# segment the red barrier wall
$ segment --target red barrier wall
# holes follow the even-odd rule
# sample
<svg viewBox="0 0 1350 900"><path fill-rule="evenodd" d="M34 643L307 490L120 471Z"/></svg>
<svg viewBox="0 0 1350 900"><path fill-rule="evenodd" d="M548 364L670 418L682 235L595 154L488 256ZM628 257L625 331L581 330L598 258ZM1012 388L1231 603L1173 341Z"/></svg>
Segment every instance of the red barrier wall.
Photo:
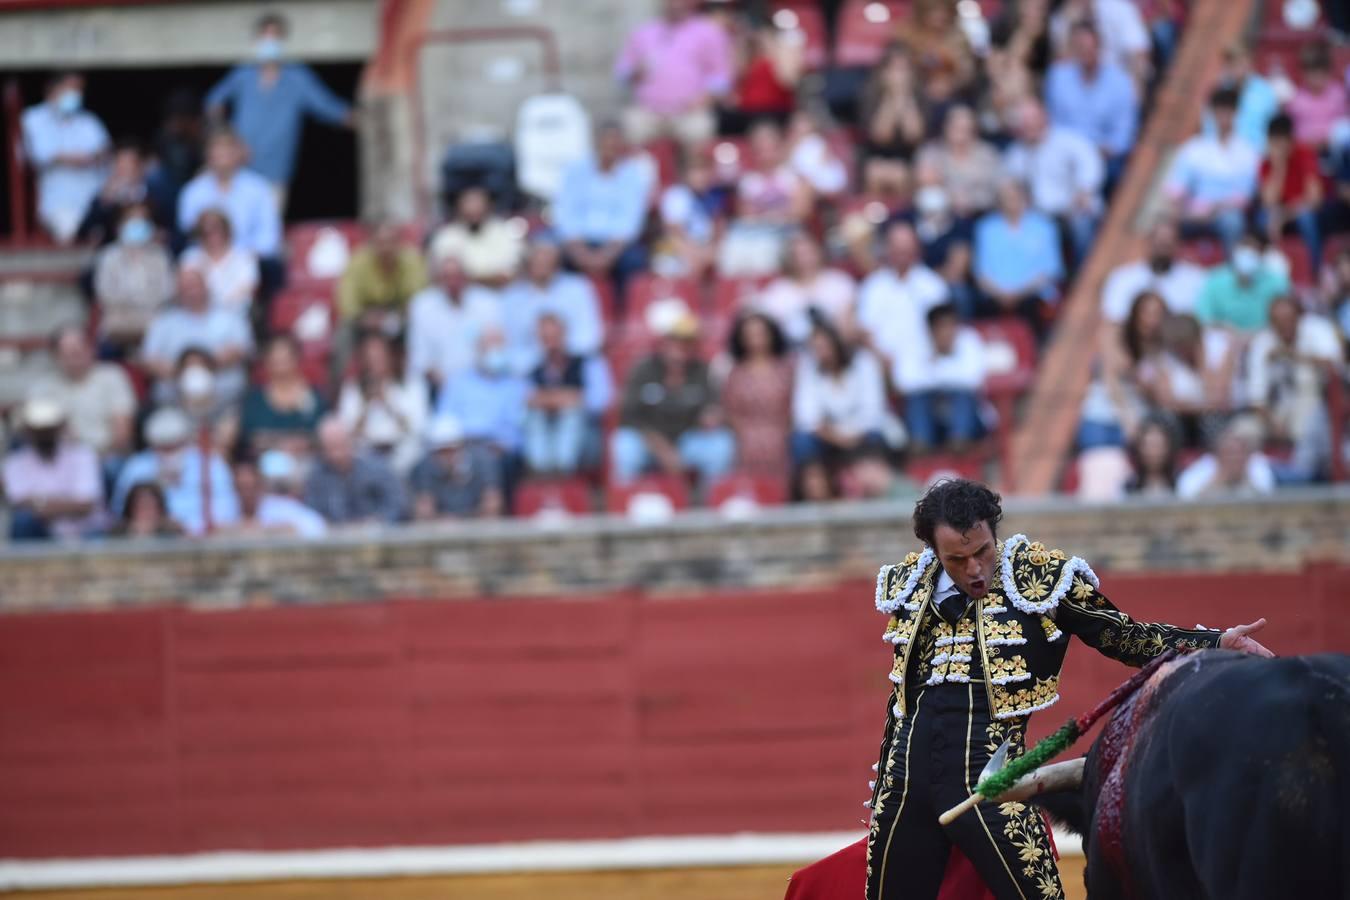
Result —
<svg viewBox="0 0 1350 900"><path fill-rule="evenodd" d="M869 582L829 590L646 597L637 594L554 600L419 601L211 612L185 609L14 616L0 619L0 857L30 857L467 842L660 834L846 829L858 825L881 728L888 662ZM1281 653L1350 649L1350 620L1339 607L1350 593L1350 568L1328 568L1292 575L1108 576L1103 588L1140 618L1221 625L1268 615L1267 643ZM1079 646L1070 651L1062 704L1038 717L1038 734L1088 706L1125 676L1126 669Z"/></svg>

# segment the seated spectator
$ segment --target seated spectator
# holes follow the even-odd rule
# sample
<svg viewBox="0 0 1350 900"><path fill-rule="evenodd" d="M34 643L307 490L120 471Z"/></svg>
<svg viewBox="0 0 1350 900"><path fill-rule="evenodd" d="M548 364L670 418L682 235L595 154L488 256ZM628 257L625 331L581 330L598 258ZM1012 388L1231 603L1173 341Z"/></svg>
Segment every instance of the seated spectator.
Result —
<svg viewBox="0 0 1350 900"><path fill-rule="evenodd" d="M157 193L162 193L167 203L166 214L172 226L177 214L177 200L182 188L199 172L203 161L205 122L200 96L189 87L179 87L170 91L164 101L161 120L151 144L150 152L156 160L153 177Z"/></svg>
<svg viewBox="0 0 1350 900"><path fill-rule="evenodd" d="M1270 304L1268 326L1256 334L1247 348L1246 399L1262 415L1269 437L1293 446L1293 457L1277 469L1281 481L1304 482L1322 478L1328 473L1332 448L1326 386L1330 379L1344 376L1344 348L1333 323L1324 317L1303 312L1296 299L1283 295Z"/></svg>
<svg viewBox="0 0 1350 900"><path fill-rule="evenodd" d="M128 205L142 203L146 204L154 227L166 234L174 228L173 209L165 205L167 198L163 190L157 190L147 177L145 159L140 145L133 141L120 140L113 149L108 175L89 206L79 227L77 238L102 245L116 239L123 210Z"/></svg>
<svg viewBox="0 0 1350 900"><path fill-rule="evenodd" d="M973 314L974 302L971 286L971 246L973 239L974 220L956 214L938 172L925 166L919 166L916 171L917 189L914 196L913 226L923 249L923 264L939 274L946 283L962 315L968 318Z"/></svg>
<svg viewBox="0 0 1350 900"><path fill-rule="evenodd" d="M1132 472L1123 489L1127 494L1143 497L1171 497L1175 495L1176 489L1178 458L1178 443L1175 430L1163 419L1151 416L1142 423L1129 447Z"/></svg>
<svg viewBox="0 0 1350 900"><path fill-rule="evenodd" d="M1252 333L1264 327L1268 320L1269 307L1273 300L1289 291L1291 285L1286 275L1271 268L1263 258L1261 238L1248 233L1233 247L1227 263L1211 270L1196 303L1195 316L1202 324L1226 327L1239 332Z"/></svg>
<svg viewBox="0 0 1350 900"><path fill-rule="evenodd" d="M783 125L796 107L796 91L804 69L803 42L800 33L780 30L768 19L749 30L739 55L744 58L739 62L735 86L729 106L724 112L722 132L740 132L746 123L762 118L771 118Z"/></svg>
<svg viewBox="0 0 1350 900"><path fill-rule="evenodd" d="M974 114L969 106L954 105L947 111L941 138L925 146L917 158L920 167L932 167L938 174L952 208L958 216L975 216L995 206L998 185L1002 176L1002 162L996 149L980 139Z"/></svg>
<svg viewBox="0 0 1350 900"><path fill-rule="evenodd" d="M21 126L24 151L27 162L36 172L36 212L42 225L60 245L71 243L106 178L110 139L99 117L83 108L84 77L75 72L59 72L48 80L44 102L24 110Z"/></svg>
<svg viewBox="0 0 1350 900"><path fill-rule="evenodd" d="M553 225L563 243L566 258L571 265L592 277L609 277L614 281L616 296L622 296L628 278L646 265L646 252L640 241L654 185L652 167L646 162L629 155L621 131L613 123L604 123L597 130L595 159L577 162L565 171L553 205Z"/></svg>
<svg viewBox="0 0 1350 900"><path fill-rule="evenodd" d="M1164 189L1182 226L1183 235L1217 235L1230 249L1245 231L1245 210L1257 190L1260 159L1258 153L1235 132L1235 119L1238 96L1235 89L1220 87L1210 95L1209 108L1214 126L1213 134L1200 134L1190 139L1177 151L1167 175Z"/></svg>
<svg viewBox="0 0 1350 900"><path fill-rule="evenodd" d="M457 421L449 417L439 416L430 423L428 431L429 453L412 469L411 482L414 499L414 517L419 521L473 517L490 518L502 515L505 507L499 467L484 448L470 445Z"/></svg>
<svg viewBox="0 0 1350 900"><path fill-rule="evenodd" d="M1139 103L1131 75L1122 67L1104 59L1097 27L1090 21L1078 21L1072 26L1068 56L1051 66L1046 78L1046 108L1053 125L1076 133L1091 143L1105 161L1108 182L1113 184L1123 170L1125 160L1134 145L1139 115Z"/></svg>
<svg viewBox="0 0 1350 900"><path fill-rule="evenodd" d="M1164 321L1162 333L1165 352L1139 376L1146 398L1156 410L1166 413L1181 425L1188 446L1201 445L1205 436L1217 430L1216 420L1221 421L1231 408L1235 399L1234 378L1238 361L1237 347L1228 332L1219 328L1204 329L1196 318L1189 315L1172 315Z"/></svg>
<svg viewBox="0 0 1350 900"><path fill-rule="evenodd" d="M1294 95L1286 104L1286 109L1293 123L1293 136L1299 143L1318 150L1326 146L1336 124L1350 115L1350 108L1346 88L1332 71L1332 48L1324 41L1316 40L1302 45L1299 55L1299 85Z"/></svg>
<svg viewBox="0 0 1350 900"><path fill-rule="evenodd" d="M122 468L114 488L112 506L115 515L125 516L127 501L133 487L143 482L158 484L166 499L170 515L188 535L199 536L215 529L230 526L238 519L239 507L228 465L220 454L213 451L204 455L199 440L195 439L192 422L181 410L165 407L154 412L145 422L144 435L148 449L132 456ZM209 492L209 519L204 497Z"/></svg>
<svg viewBox="0 0 1350 900"><path fill-rule="evenodd" d="M473 365L457 374L440 394L435 407L435 416L453 418L458 422L468 440L485 449L502 469L505 488L509 495L520 466L524 435L524 426L529 385L526 379L512 372L511 361L504 334L499 327L488 327L477 338Z"/></svg>
<svg viewBox="0 0 1350 900"><path fill-rule="evenodd" d="M1025 189L1019 181L1008 180L1001 186L999 209L983 217L976 226L974 244L974 272L979 295L976 302L976 315L984 317L1015 314L1027 321L1038 338L1043 340L1046 332L1044 306L1057 301L1059 282L1065 276L1058 233L1053 222L1037 210L1027 209Z"/></svg>
<svg viewBox="0 0 1350 900"><path fill-rule="evenodd" d="M738 319L731 333L729 348L733 363L722 389L721 402L728 424L735 436L739 469L770 474L787 473L789 438L791 428L793 368L787 353L787 342L782 331L772 318L760 313L749 313Z"/></svg>
<svg viewBox="0 0 1350 900"><path fill-rule="evenodd" d="M582 466L588 448L597 445L600 421L611 400L612 387L605 363L599 356L584 357L570 350L567 323L558 313L546 311L537 317L539 360L529 377L531 388L528 398L524 426L524 454L527 465L534 473L571 475Z"/></svg>
<svg viewBox="0 0 1350 900"><path fill-rule="evenodd" d="M1259 201L1257 221L1271 243L1278 243L1284 233L1295 229L1307 247L1314 277L1320 272L1322 245L1319 212L1323 202L1324 186L1316 153L1311 148L1294 140L1292 120L1280 113L1270 123L1266 158L1261 162Z"/></svg>
<svg viewBox="0 0 1350 900"><path fill-rule="evenodd" d="M336 289L338 311L345 331L353 338L360 331L377 330L394 339L402 335L404 328L404 315L413 297L427 285L427 273L422 253L415 246L404 241L398 225L388 222L380 222L371 227L369 241L353 253Z"/></svg>
<svg viewBox="0 0 1350 900"><path fill-rule="evenodd" d="M208 209L201 214L194 229L197 242L182 254L179 264L200 270L206 281L209 299L212 305L234 310L245 316L249 316L259 282L258 260L252 252L235 244L229 219L220 209Z"/></svg>
<svg viewBox="0 0 1350 900"><path fill-rule="evenodd" d="M1103 60L1127 70L1141 86L1147 83L1152 69L1152 45L1149 32L1137 4L1128 0L1067 0L1059 5L1049 22L1049 35L1054 56L1061 57L1070 54L1074 25L1084 22L1092 22L1101 38Z"/></svg>
<svg viewBox="0 0 1350 900"><path fill-rule="evenodd" d="M733 49L726 31L708 18L699 14L697 0L663 0L663 17L644 23L629 35L614 67L615 78L632 89L632 102L625 111L625 128L631 142L642 145L665 135L673 136L687 147L699 147L715 135L714 103L731 89L733 74Z"/></svg>
<svg viewBox="0 0 1350 900"><path fill-rule="evenodd" d="M193 423L208 430L212 437L213 446L224 455L232 452L238 440L240 395L228 379L223 381L216 378L216 363L211 353L201 347L188 347L178 357L172 379L160 382L156 391L159 405L181 409Z"/></svg>
<svg viewBox="0 0 1350 900"><path fill-rule="evenodd" d="M715 184L714 168L707 154L692 154L684 164L681 180L662 191L658 207L660 230L653 261L653 271L665 277L703 277L715 261L715 244L719 226L727 205L726 191Z"/></svg>
<svg viewBox="0 0 1350 900"><path fill-rule="evenodd" d="M93 450L102 459L105 471L112 474L132 450L137 400L131 383L124 369L116 364L96 362L86 329L71 324L58 330L51 341L57 370L32 382L26 393L29 399L42 398L53 401L69 415L67 431L70 437Z"/></svg>
<svg viewBox="0 0 1350 900"><path fill-rule="evenodd" d="M1151 397L1149 388L1160 376L1167 347L1165 329L1168 319L1167 305L1156 292L1145 290L1135 298L1128 316L1118 330L1104 332L1102 379L1106 403L1101 403L1099 398L1089 398L1079 430L1078 442L1080 450L1086 451L1102 447L1124 447L1133 440L1140 424L1148 414Z"/></svg>
<svg viewBox="0 0 1350 900"><path fill-rule="evenodd" d="M896 220L886 227L885 250L886 265L871 273L862 283L859 290L856 317L860 343L882 360L886 368L893 368L894 362L911 343L914 334L926 334L925 317L930 309L949 299L950 291L943 279L922 263L921 248L912 225L903 220Z"/></svg>
<svg viewBox="0 0 1350 900"><path fill-rule="evenodd" d="M1102 192L1106 173L1100 152L1087 138L1066 128L1048 125L1043 107L1036 100L1029 100L1020 108L1017 129L1018 140L1007 150L1004 165L1009 176L1028 184L1033 208L1054 218L1070 238L1077 260L1085 258L1103 211Z"/></svg>
<svg viewBox="0 0 1350 900"><path fill-rule="evenodd" d="M435 232L429 244L430 255L435 259L450 255L459 258L470 280L501 288L515 275L522 258L524 246L524 228L519 220L509 222L494 213L492 195L485 187L471 186L461 191L455 202L455 217Z"/></svg>
<svg viewBox="0 0 1350 900"><path fill-rule="evenodd" d="M269 492L266 468L271 467L274 475L295 464L293 460L275 451L268 451L275 455L270 458L265 453L262 462L249 455L236 461L233 467L234 485L239 501L240 517L226 532L236 536L289 536L310 539L323 538L327 532L327 524L319 514L293 497Z"/></svg>
<svg viewBox="0 0 1350 900"><path fill-rule="evenodd" d="M1177 480L1176 491L1179 497L1186 500L1221 496L1270 494L1276 489L1277 481L1270 460L1260 452L1263 436L1261 421L1253 415L1242 415L1233 419L1218 436L1213 451L1201 457L1182 471Z"/></svg>
<svg viewBox="0 0 1350 900"><path fill-rule="evenodd" d="M610 446L613 480L619 484L630 482L652 467L672 475L682 475L688 468L696 471L705 485L730 471L735 459L735 437L725 425L715 386L709 376L708 366L697 354L698 322L687 310L663 324L656 351L636 364L627 377L621 397L619 427L613 434Z"/></svg>
<svg viewBox="0 0 1350 900"><path fill-rule="evenodd" d="M918 351L900 355L894 376L895 385L905 396L906 422L914 454L945 446L959 453L980 437L984 431L979 409L985 378L985 346L977 331L962 324L956 306L942 303L927 313L928 339Z"/></svg>
<svg viewBox="0 0 1350 900"><path fill-rule="evenodd" d="M309 455L314 433L320 419L325 412L322 400L306 379L301 368L301 349L295 338L288 333L274 335L269 341L263 356L264 375L261 385L250 388L244 398L240 418L240 434L243 446L250 453L259 454L269 449L282 449L298 459L306 459Z"/></svg>
<svg viewBox="0 0 1350 900"><path fill-rule="evenodd" d="M541 233L531 239L523 274L502 293L503 318L510 329L510 344L513 368L522 374L531 372L541 360L543 351L539 343L538 321L545 315L556 316L565 326L568 354L580 357L589 357L600 352L604 344L605 327L595 286L587 277L561 270L561 249L552 235Z"/></svg>
<svg viewBox="0 0 1350 900"><path fill-rule="evenodd" d="M1102 313L1107 322L1117 326L1125 320L1135 299L1143 292L1157 293L1165 302L1168 310L1174 314L1187 314L1193 311L1206 277L1205 269L1178 257L1180 238L1176 224L1168 219L1160 219L1148 231L1146 258L1122 264L1113 269L1104 281L1102 291Z"/></svg>
<svg viewBox="0 0 1350 900"><path fill-rule="evenodd" d="M787 235L809 218L813 207L813 195L809 183L788 165L781 130L770 121L760 121L749 132L750 162L736 182L735 215L722 240L718 253L718 272L725 277L753 277L771 274L777 270Z"/></svg>
<svg viewBox="0 0 1350 900"><path fill-rule="evenodd" d="M163 489L155 482L146 481L137 484L131 488L126 499L121 521L113 532L115 536L132 539L181 537L184 530L171 518Z"/></svg>
<svg viewBox="0 0 1350 900"><path fill-rule="evenodd" d="M429 401L425 382L419 379L400 380L393 345L387 336L376 330L362 334L357 346L355 374L344 381L339 395L337 415L353 435L359 451L383 457L400 477L409 471L422 452L421 437L429 410Z"/></svg>
<svg viewBox="0 0 1350 900"><path fill-rule="evenodd" d="M207 209L219 209L225 212L230 222L234 244L256 255L261 264L269 261L278 268L282 238L282 227L275 190L266 177L244 166L248 151L236 133L221 127L211 134L207 144L205 169L184 187L179 197L178 226L184 232L190 231Z"/></svg>
<svg viewBox="0 0 1350 900"><path fill-rule="evenodd" d="M407 502L403 486L389 465L378 457L357 452L351 432L338 417L331 415L323 419L317 428L318 454L305 485L303 497L305 505L317 512L331 525L338 526L393 524L405 520Z"/></svg>
<svg viewBox="0 0 1350 900"><path fill-rule="evenodd" d="M769 317L793 345L804 343L809 336L811 328L809 313L814 309L838 327L844 327L851 321L856 290L856 285L852 277L837 268L827 267L823 249L809 232L800 229L792 234L786 244L781 267L783 274L770 283L751 303L753 310Z"/></svg>
<svg viewBox="0 0 1350 900"><path fill-rule="evenodd" d="M861 94L859 120L863 135L863 188L866 195L874 197L897 197L909 189L909 165L926 135L926 113L919 100L911 58L899 44L891 44L869 76Z"/></svg>
<svg viewBox="0 0 1350 900"><path fill-rule="evenodd" d="M897 22L896 41L914 61L921 82L941 73L950 73L953 94L963 92L972 85L977 74L976 59L965 32L957 19L955 4L947 0L916 0L908 15Z"/></svg>
<svg viewBox="0 0 1350 900"><path fill-rule="evenodd" d="M787 158L789 167L803 179L816 196L823 198L836 198L848 187L848 168L826 139L816 119L807 110L798 110L789 118L787 133Z"/></svg>
<svg viewBox="0 0 1350 900"><path fill-rule="evenodd" d="M118 222L117 241L100 250L95 259L93 281L95 301L99 312L98 326L101 355L105 358L122 359L132 355L141 342L152 319L173 296L175 287L171 260L165 247L157 241L147 205L134 202L123 209Z"/></svg>
<svg viewBox="0 0 1350 900"><path fill-rule="evenodd" d="M153 316L141 346L141 361L157 383L155 388L157 400L164 402L170 390L164 384L172 376L183 352L190 348L200 348L210 353L214 364L215 379L221 392L236 399L242 396L247 383L244 365L253 348L252 332L246 320L237 310L211 307L204 277L201 272L190 268L180 268L177 281L178 291L177 302Z"/></svg>
<svg viewBox="0 0 1350 900"><path fill-rule="evenodd" d="M433 392L438 391L457 375L472 366L479 334L488 327L495 327L501 319L500 301L497 293L482 286L470 284L460 261L455 256L446 256L437 261L436 282L417 293L409 303L406 351L406 380L423 380Z"/></svg>
<svg viewBox="0 0 1350 900"><path fill-rule="evenodd" d="M1343 342L1350 347L1350 245L1342 248L1335 255L1332 266L1324 274L1321 293L1321 308L1330 316L1337 327Z"/></svg>
<svg viewBox="0 0 1350 900"><path fill-rule="evenodd" d="M97 534L102 522L103 481L97 455L92 448L66 436L67 411L57 400L39 397L26 402L22 411L25 445L7 454L3 468L3 489L10 508L10 539L15 541L80 538Z"/></svg>
<svg viewBox="0 0 1350 900"><path fill-rule="evenodd" d="M1264 151L1269 122L1280 110L1280 99L1269 81L1253 69L1250 52L1243 44L1234 44L1224 49L1219 84L1236 92L1238 97L1233 131L1258 154ZM1203 133L1212 136L1217 132L1212 114L1206 112L1203 122Z"/></svg>

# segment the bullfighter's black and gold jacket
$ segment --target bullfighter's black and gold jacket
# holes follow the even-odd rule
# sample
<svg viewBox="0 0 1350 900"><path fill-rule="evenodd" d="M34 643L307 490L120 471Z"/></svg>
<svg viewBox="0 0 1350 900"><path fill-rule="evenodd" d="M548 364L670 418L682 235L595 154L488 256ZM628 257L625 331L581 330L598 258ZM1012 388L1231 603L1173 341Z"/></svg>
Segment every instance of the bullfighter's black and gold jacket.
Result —
<svg viewBox="0 0 1350 900"><path fill-rule="evenodd" d="M1031 541L1020 533L998 544L998 566L988 594L976 604L975 614L952 625L936 615L927 615L942 568L932 548L908 555L901 564L883 566L877 576L876 609L891 616L882 639L895 646L895 663L890 678L895 684L895 715L905 716L905 672L927 671L926 684L970 681L972 654L978 653L991 715L998 720L1026 716L1059 700L1059 677L1070 634L1108 656L1137 668L1169 648L1217 647L1221 632L1198 626L1194 629L1133 621L1100 593L1098 578L1085 561ZM910 669L910 659L919 627L936 629L928 664Z"/></svg>

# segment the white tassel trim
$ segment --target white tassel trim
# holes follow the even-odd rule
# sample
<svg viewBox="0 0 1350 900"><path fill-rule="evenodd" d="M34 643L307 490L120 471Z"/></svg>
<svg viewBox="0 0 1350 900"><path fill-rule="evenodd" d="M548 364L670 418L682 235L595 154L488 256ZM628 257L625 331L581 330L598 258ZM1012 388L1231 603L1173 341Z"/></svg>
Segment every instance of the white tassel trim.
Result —
<svg viewBox="0 0 1350 900"><path fill-rule="evenodd" d="M1022 645L1027 643L1026 638L996 638L986 640L986 646L1003 646Z"/></svg>
<svg viewBox="0 0 1350 900"><path fill-rule="evenodd" d="M894 683L898 685L903 684L903 678L901 675L897 675L893 670L888 676L889 680Z"/></svg>
<svg viewBox="0 0 1350 900"><path fill-rule="evenodd" d="M1005 594L1010 602L1019 610L1027 614L1044 614L1055 608L1071 587L1075 575L1082 575L1095 588L1099 588L1099 580L1086 561L1078 557L1071 557L1063 563L1058 584L1044 600L1036 602L1025 599L1017 589L1013 575L1013 556L1019 547L1030 542L1025 534L1017 534L1005 541L1001 569L1001 576Z"/></svg>
<svg viewBox="0 0 1350 900"><path fill-rule="evenodd" d="M872 764L871 769L874 772L879 772L879 763L876 763Z"/></svg>
<svg viewBox="0 0 1350 900"><path fill-rule="evenodd" d="M982 609L982 613L985 615L994 615L1003 613L1007 611L1005 606L990 606Z"/></svg>
<svg viewBox="0 0 1350 900"><path fill-rule="evenodd" d="M1063 633L1060 629L1056 628L1051 634L1047 636L1047 641L1052 642L1056 641L1063 637Z"/></svg>
<svg viewBox="0 0 1350 900"><path fill-rule="evenodd" d="M990 680L993 685L1005 685L1011 683L1029 680L1032 676L1028 673L1004 676Z"/></svg>
<svg viewBox="0 0 1350 900"><path fill-rule="evenodd" d="M898 703L893 705L892 710L893 715L897 717L897 719L904 719L904 712L900 707Z"/></svg>
<svg viewBox="0 0 1350 900"><path fill-rule="evenodd" d="M868 809L872 809L873 805L872 801L870 800L864 801L863 806Z"/></svg>
<svg viewBox="0 0 1350 900"><path fill-rule="evenodd" d="M883 642L895 645L905 645L910 642L910 638L898 631L888 631L884 633L882 638Z"/></svg>
<svg viewBox="0 0 1350 900"><path fill-rule="evenodd" d="M944 673L935 671L925 684L928 686L938 685L944 683L967 683L971 680L968 674L952 673Z"/></svg>
<svg viewBox="0 0 1350 900"><path fill-rule="evenodd" d="M868 786L869 790L875 790L877 784L877 780L868 780Z"/></svg>
<svg viewBox="0 0 1350 900"><path fill-rule="evenodd" d="M939 648L958 643L974 643L975 639L972 635L958 635L953 637L946 637L935 640L934 647Z"/></svg>
<svg viewBox="0 0 1350 900"><path fill-rule="evenodd" d="M995 719L1005 719L1032 714L1032 713L1043 710L1057 703L1060 698L1059 694L1057 693L1048 700L1043 703L1014 710L1000 712L995 715Z"/></svg>
<svg viewBox="0 0 1350 900"><path fill-rule="evenodd" d="M923 574L936 558L931 548L925 548L913 566L904 584L894 599L886 596L886 584L890 572L897 567L893 565L883 566L878 575L876 593L876 607L880 612L891 614L898 610L902 604L908 609L917 609L917 606L910 606L904 602L911 596Z"/></svg>
<svg viewBox="0 0 1350 900"><path fill-rule="evenodd" d="M973 658L968 654L950 653L942 653L935 656L930 660L930 664L935 667L949 662L971 662Z"/></svg>

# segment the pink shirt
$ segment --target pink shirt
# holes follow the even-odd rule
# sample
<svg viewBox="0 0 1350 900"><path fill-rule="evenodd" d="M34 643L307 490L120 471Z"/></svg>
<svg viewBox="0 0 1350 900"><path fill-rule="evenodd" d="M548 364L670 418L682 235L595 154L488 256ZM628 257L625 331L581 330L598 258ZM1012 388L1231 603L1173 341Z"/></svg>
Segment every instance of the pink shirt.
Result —
<svg viewBox="0 0 1350 900"><path fill-rule="evenodd" d="M653 113L668 115L685 111L709 95L717 96L726 92L732 84L732 49L726 33L712 20L703 16L691 16L677 23L658 18L639 27L629 37L615 65L615 77L625 81L637 73L635 94L638 104Z"/></svg>
<svg viewBox="0 0 1350 900"><path fill-rule="evenodd" d="M77 537L83 528L97 519L103 487L100 464L94 451L85 445L63 440L53 460L44 460L30 447L14 451L7 456L3 465L3 484L5 494L12 504L21 504L39 498L53 498L69 501L94 503L96 510L88 517L55 520L49 523L56 537Z"/></svg>
<svg viewBox="0 0 1350 900"><path fill-rule="evenodd" d="M1331 80L1320 94L1314 94L1301 87L1285 106L1294 123L1296 141L1319 148L1327 142L1333 124L1339 119L1348 115L1346 87Z"/></svg>

